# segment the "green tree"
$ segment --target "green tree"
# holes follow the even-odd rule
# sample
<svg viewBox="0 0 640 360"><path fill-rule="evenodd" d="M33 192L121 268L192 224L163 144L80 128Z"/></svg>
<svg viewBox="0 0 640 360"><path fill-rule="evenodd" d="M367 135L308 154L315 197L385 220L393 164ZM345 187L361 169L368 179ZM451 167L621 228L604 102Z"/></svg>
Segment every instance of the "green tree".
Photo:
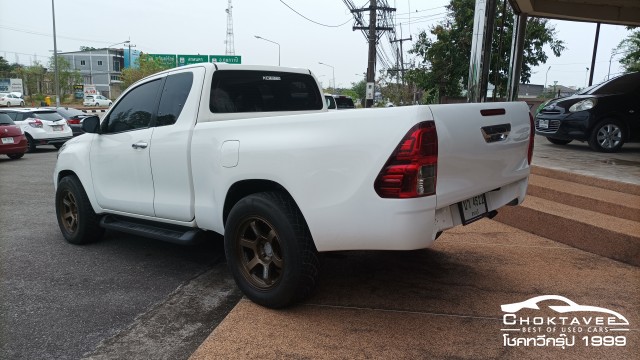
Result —
<svg viewBox="0 0 640 360"><path fill-rule="evenodd" d="M0 74L7 74L11 71L11 67L4 57L0 56Z"/></svg>
<svg viewBox="0 0 640 360"><path fill-rule="evenodd" d="M353 99L364 99L366 95L366 85L367 83L365 79L363 79L359 81L351 84L352 86L351 90L355 93L356 97Z"/></svg>
<svg viewBox="0 0 640 360"><path fill-rule="evenodd" d="M139 66L127 68L122 70L122 90L124 90L137 81L143 78L164 70L171 68L169 65L164 64L159 61L152 58L147 54L141 54L139 58L136 61Z"/></svg>
<svg viewBox="0 0 640 360"><path fill-rule="evenodd" d="M452 0L447 7L447 19L432 28L428 32L424 31L418 34L417 41L409 52L416 55L420 63L416 68L407 71L407 78L428 92L432 97L449 96L460 96L468 81L469 62L472 40L475 0ZM548 57L543 48L547 44L555 56L559 56L564 49L564 42L557 38L555 29L547 19L529 18L527 23L522 70L520 79L524 84L529 82L532 67L546 62ZM495 83L497 95L503 96L506 92L511 41L513 26L513 14L510 7L506 7L506 13L503 17L501 2L496 3L496 17L493 40L491 48L491 59L489 81ZM504 20L504 32L502 36L502 47L500 43L500 34Z"/></svg>
<svg viewBox="0 0 640 360"><path fill-rule="evenodd" d="M640 30L636 30L629 34L626 38L620 42L616 49L616 52L625 54L620 60L621 65L622 64L626 72L633 72L640 71Z"/></svg>
<svg viewBox="0 0 640 360"><path fill-rule="evenodd" d="M62 56L58 56L58 74L61 102L65 99L66 95L73 93L73 85L82 83L82 76L78 69L72 69L70 62ZM49 68L48 79L53 84L54 82L55 60L53 56L49 59Z"/></svg>
<svg viewBox="0 0 640 360"><path fill-rule="evenodd" d="M43 85L45 81L45 75L47 71L38 61L34 61L33 65L29 66L24 66L16 68L16 75L23 80L23 86L26 94L33 95L42 93Z"/></svg>
<svg viewBox="0 0 640 360"><path fill-rule="evenodd" d="M80 51L91 51L98 50L97 48L88 46L80 46Z"/></svg>

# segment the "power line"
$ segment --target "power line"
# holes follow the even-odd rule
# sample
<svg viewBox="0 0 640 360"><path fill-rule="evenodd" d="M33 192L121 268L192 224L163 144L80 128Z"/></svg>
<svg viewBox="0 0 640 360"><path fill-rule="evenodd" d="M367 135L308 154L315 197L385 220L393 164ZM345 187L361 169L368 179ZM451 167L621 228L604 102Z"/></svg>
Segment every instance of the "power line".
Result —
<svg viewBox="0 0 640 360"><path fill-rule="evenodd" d="M405 13L399 13L396 15L405 15L414 13L418 13L428 11L434 10L447 7L449 5L442 5L444 6L433 7L435 8L430 8L422 10L417 10L413 12L410 11Z"/></svg>
<svg viewBox="0 0 640 360"><path fill-rule="evenodd" d="M45 33L39 32L23 29L15 28L2 25L0 25L0 28L13 31L48 37L52 37L53 35L49 33ZM57 35L58 38L62 38L72 40L84 41L98 43L103 43L108 44L112 42L107 41L92 40L88 39L78 38Z"/></svg>
<svg viewBox="0 0 640 360"><path fill-rule="evenodd" d="M328 25L317 22L303 15L284 2L285 1L280 0L281 3L283 4L295 13L307 20L318 25L326 27L339 27L345 25L351 21L351 19L349 19L345 22L339 25Z"/></svg>

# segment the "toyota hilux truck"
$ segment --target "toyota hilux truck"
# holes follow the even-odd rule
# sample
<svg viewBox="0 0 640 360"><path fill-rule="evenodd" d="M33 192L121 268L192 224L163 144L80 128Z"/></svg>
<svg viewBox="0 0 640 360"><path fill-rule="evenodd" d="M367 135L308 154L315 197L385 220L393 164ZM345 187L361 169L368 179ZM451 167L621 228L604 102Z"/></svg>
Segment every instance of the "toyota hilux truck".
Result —
<svg viewBox="0 0 640 360"><path fill-rule="evenodd" d="M495 215L504 205L518 205L525 199L533 147L532 119L524 102L414 106L329 112L317 79L308 69L220 64L200 64L168 70L140 80L125 91L102 118L88 116L81 125L86 133L66 142L59 151L54 174L56 217L65 240L76 245L100 240L105 228L176 243L192 244L208 232L223 234L227 262L239 288L255 303L278 309L305 298L314 288L319 270L319 253L343 250L409 250L429 247L444 230Z"/></svg>

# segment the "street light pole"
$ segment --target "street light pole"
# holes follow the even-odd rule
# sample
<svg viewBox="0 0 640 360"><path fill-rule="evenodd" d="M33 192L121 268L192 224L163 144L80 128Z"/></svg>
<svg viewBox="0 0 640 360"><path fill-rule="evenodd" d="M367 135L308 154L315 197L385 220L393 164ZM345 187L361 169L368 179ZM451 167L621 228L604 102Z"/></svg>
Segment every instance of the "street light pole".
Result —
<svg viewBox="0 0 640 360"><path fill-rule="evenodd" d="M52 7L53 29L54 51L54 83L56 95L56 107L60 107L60 93L59 82L58 70L57 47L56 31L55 20L55 11L54 0L52 0Z"/></svg>
<svg viewBox="0 0 640 360"><path fill-rule="evenodd" d="M544 91L546 91L547 83L548 73L551 68L551 66L549 66L547 72L546 70L545 78Z"/></svg>
<svg viewBox="0 0 640 360"><path fill-rule="evenodd" d="M278 66L280 66L280 44L274 41L264 38L260 36L255 35L254 37L258 39L259 39L276 44L278 47Z"/></svg>
<svg viewBox="0 0 640 360"><path fill-rule="evenodd" d="M119 42L108 46L107 49L107 76L108 94L108 98L111 99L111 82L110 65L111 61L110 56L110 48L113 46L123 44L129 44L131 40L126 40L128 41Z"/></svg>
<svg viewBox="0 0 640 360"><path fill-rule="evenodd" d="M335 77L335 70L334 66L332 66L328 64L320 62L319 63L319 64L327 66L332 68L333 85L333 89L335 93L336 88Z"/></svg>

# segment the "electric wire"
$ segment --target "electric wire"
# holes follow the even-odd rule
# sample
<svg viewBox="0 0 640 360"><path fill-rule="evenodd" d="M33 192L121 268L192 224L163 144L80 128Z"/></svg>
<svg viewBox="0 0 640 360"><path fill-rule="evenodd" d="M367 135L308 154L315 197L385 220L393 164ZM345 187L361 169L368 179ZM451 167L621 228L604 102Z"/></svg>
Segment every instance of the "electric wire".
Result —
<svg viewBox="0 0 640 360"><path fill-rule="evenodd" d="M283 1L279 0L279 1L295 13L305 19L313 23L321 26L334 28L343 26L353 20L350 18L345 22L341 24L337 25L328 25L320 23L309 18L303 15L294 9L289 5Z"/></svg>

